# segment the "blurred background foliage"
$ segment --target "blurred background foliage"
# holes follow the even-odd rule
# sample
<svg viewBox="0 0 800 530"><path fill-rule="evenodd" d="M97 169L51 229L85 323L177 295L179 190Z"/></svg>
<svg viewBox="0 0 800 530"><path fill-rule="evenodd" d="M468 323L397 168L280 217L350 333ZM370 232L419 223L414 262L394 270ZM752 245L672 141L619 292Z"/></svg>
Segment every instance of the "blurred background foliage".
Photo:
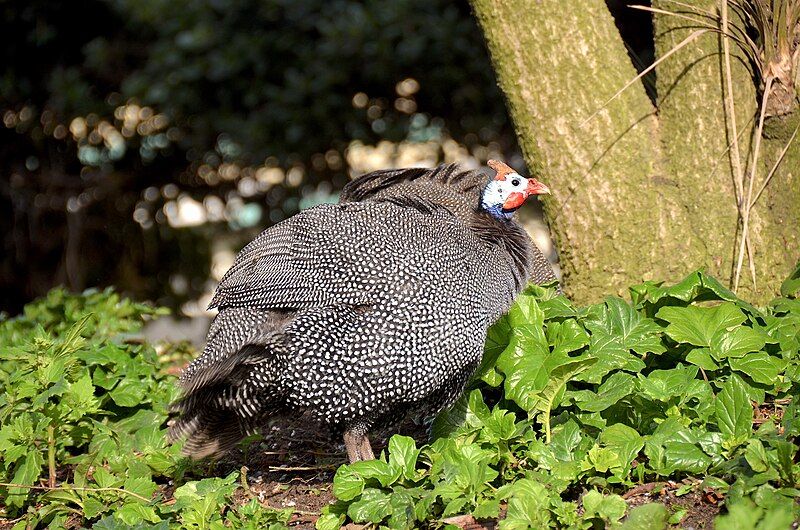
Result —
<svg viewBox="0 0 800 530"><path fill-rule="evenodd" d="M205 299L240 247L258 231L314 203L336 200L336 193L351 176L377 168L459 161L475 167L493 155L523 165L481 35L465 1L431 0L366 1L330 0L116 0L71 2L0 0L0 51L4 67L0 76L0 225L4 244L0 263L0 309L15 314L25 302L62 283L73 290L115 284L125 293L195 314L204 310Z"/></svg>

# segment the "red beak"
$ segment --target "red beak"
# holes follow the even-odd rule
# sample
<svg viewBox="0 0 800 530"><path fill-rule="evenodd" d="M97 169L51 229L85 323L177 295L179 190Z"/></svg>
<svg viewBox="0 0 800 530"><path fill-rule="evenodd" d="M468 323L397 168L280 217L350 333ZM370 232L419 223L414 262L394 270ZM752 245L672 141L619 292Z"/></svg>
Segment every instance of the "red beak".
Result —
<svg viewBox="0 0 800 530"><path fill-rule="evenodd" d="M526 189L526 193L530 195L549 194L551 193L549 188L544 184L540 182L533 178L529 178L528 183Z"/></svg>

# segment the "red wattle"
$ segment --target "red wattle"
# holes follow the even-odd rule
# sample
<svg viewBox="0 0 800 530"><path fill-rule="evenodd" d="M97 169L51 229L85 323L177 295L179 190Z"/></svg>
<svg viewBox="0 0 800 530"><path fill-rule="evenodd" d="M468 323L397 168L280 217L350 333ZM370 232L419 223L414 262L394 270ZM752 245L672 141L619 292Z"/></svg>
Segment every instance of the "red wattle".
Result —
<svg viewBox="0 0 800 530"><path fill-rule="evenodd" d="M511 192L502 206L503 210L514 210L520 207L526 200L526 196L522 193L516 192Z"/></svg>

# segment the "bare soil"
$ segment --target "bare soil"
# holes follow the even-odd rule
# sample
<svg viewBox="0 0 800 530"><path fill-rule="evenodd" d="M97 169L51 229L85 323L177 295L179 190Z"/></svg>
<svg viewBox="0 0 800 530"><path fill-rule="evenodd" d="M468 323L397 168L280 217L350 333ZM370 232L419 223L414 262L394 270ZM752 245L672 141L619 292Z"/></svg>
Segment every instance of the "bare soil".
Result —
<svg viewBox="0 0 800 530"><path fill-rule="evenodd" d="M720 513L723 497L717 492L711 489L701 490L698 482L695 488L684 494L679 495L678 489L685 485L692 486L691 480L685 483L667 482L651 482L634 487L623 495L630 508L654 502L663 503L671 515L681 510L685 510L686 514L679 522L671 527L677 529L713 529L713 519Z"/></svg>

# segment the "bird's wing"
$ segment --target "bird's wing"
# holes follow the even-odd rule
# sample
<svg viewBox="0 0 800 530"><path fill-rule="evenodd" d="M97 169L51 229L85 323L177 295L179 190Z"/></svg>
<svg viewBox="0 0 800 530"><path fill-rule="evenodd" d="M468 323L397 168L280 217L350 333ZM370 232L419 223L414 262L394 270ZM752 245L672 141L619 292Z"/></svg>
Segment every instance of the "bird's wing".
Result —
<svg viewBox="0 0 800 530"><path fill-rule="evenodd" d="M488 180L487 176L478 171L464 169L455 164L448 164L431 169L423 168L413 168L375 171L361 176L350 182L345 186L340 195L340 202L370 201L385 200L394 197L404 197L413 196L447 208L463 222L466 222L479 203L481 193Z"/></svg>
<svg viewBox="0 0 800 530"><path fill-rule="evenodd" d="M209 307L251 307L270 310L291 310L332 305L371 305L392 290L392 279L403 266L401 262L408 259L410 234L418 234L421 229L437 242L441 234L437 224L456 221L448 211L420 201L400 205L393 201L383 201L319 206L300 213L264 231L241 251L231 268L222 279Z"/></svg>

